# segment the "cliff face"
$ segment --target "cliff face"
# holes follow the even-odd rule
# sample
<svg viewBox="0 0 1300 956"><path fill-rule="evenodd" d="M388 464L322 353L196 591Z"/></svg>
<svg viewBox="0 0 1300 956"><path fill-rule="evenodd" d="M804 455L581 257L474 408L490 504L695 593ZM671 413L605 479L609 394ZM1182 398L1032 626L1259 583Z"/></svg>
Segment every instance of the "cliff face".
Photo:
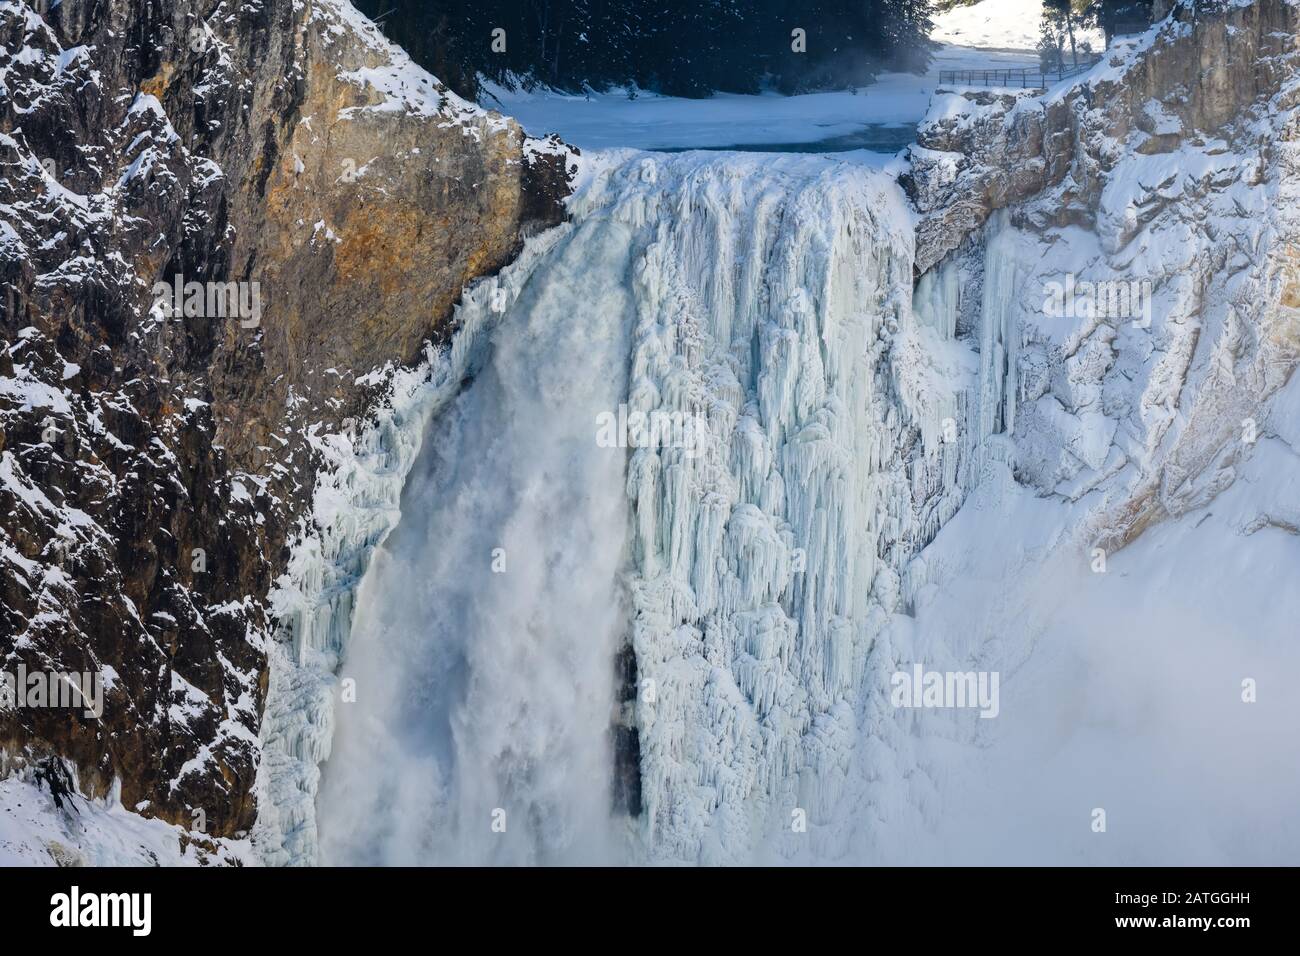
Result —
<svg viewBox="0 0 1300 956"><path fill-rule="evenodd" d="M67 757L85 794L101 795L120 779L124 806L221 837L249 829L256 811L252 794L267 681L267 591L287 560L286 538L306 513L320 463L309 437L349 429L370 410L374 369L416 361L426 340L440 342L463 287L512 260L528 232L559 222L567 186L562 147L526 140L517 124L458 100L391 46L343 0L232 2L5 2L0 2L0 568L0 669L89 673L104 678L103 715L0 704L0 743L8 767Z"/></svg>
<svg viewBox="0 0 1300 956"><path fill-rule="evenodd" d="M1084 526L1091 544L1121 548L1154 522L1200 508L1233 482L1262 439L1295 440L1269 403L1290 378L1300 355L1297 184L1300 163L1298 8L1286 0L1250 3L1182 2L1161 25L1111 48L1104 63L1077 84L1035 98L977 92L940 96L919 135L906 185L919 211L916 264L919 299L949 312L958 329L980 330L982 367L978 396L981 436L1006 434L1018 479L1045 494L1087 504L1091 516ZM1257 515L1238 530L1296 526L1285 504L1260 500Z"/></svg>
<svg viewBox="0 0 1300 956"><path fill-rule="evenodd" d="M918 226L916 267L918 274L928 272L998 209L1050 192L1055 224L1096 225L1104 188L1128 154L1171 155L1186 145L1203 146L1211 136L1230 146L1262 147L1260 122L1295 105L1297 9L1285 0L1239 3L1210 0L1176 5L1168 19L1149 30L1140 44L1130 40L1117 44L1087 80L1045 97L977 92L947 96L920 129L906 184L923 218ZM1125 245L1136 231L1102 222L1110 249ZM1270 150L1274 162L1292 136L1287 131Z"/></svg>

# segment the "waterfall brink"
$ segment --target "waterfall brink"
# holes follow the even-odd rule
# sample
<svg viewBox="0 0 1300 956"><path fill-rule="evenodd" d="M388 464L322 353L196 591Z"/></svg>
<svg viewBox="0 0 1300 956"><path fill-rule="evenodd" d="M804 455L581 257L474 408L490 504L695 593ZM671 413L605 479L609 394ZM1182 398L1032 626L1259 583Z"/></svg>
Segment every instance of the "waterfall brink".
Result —
<svg viewBox="0 0 1300 956"><path fill-rule="evenodd" d="M641 154L599 168L572 202L574 222L535 263L494 328L480 370L460 396L433 417L401 498L401 522L377 551L353 602L356 612L337 677L344 693L316 802L321 863L563 863L639 859L721 862L837 855L862 791L858 752L879 685L867 672L873 639L924 576L908 565L959 504L970 455L964 420L979 363L954 337L951 315L912 316L912 223L900 192L889 177L850 163L811 157L684 156L650 159ZM615 807L615 766L640 766L639 797ZM814 839L789 843L792 813L806 815Z"/></svg>

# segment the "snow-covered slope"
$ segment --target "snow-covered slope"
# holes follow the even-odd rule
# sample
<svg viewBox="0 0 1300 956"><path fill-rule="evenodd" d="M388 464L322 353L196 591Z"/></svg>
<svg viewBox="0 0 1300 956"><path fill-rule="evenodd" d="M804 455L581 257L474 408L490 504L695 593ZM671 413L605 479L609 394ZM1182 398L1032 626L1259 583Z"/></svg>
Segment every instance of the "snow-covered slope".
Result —
<svg viewBox="0 0 1300 956"><path fill-rule="evenodd" d="M1036 50L1041 36L1042 0L980 0L976 3L954 6L933 16L934 28L930 38L942 43L993 50ZM1076 29L1075 38L1078 44L1088 43L1093 51L1100 52L1105 48L1104 34L1099 28Z"/></svg>
<svg viewBox="0 0 1300 956"><path fill-rule="evenodd" d="M911 186L927 219L933 187L950 190L918 231L918 257L946 259L924 279L957 327L978 335L1001 380L996 402L982 388L980 426L1004 435L1007 467L995 467L915 566L909 611L895 615L878 649L898 663L920 659L1001 672L1003 695L997 720L943 723L930 712L882 725L881 766L870 800L882 822L876 857L900 862L1279 863L1295 857L1299 834L1283 808L1297 798L1297 706L1287 695L1257 693L1271 674L1294 672L1298 654L1282 581L1300 558L1292 492L1296 482L1297 242L1294 7L1288 4L1200 5L1124 44L1086 80L1036 99L953 97L937 103L914 158ZM1147 290L1148 299L1117 310L1107 295L1121 283ZM1094 308L1082 294L1067 311L1055 308L1064 287L1101 291ZM1197 88L1186 80L1199 57L1217 64ZM919 809L926 839L897 840ZM1009 204L980 225L970 226L971 210ZM1106 812L1107 830L1094 830L1098 810Z"/></svg>
<svg viewBox="0 0 1300 956"><path fill-rule="evenodd" d="M1108 555L1104 573L1095 573L1091 556L1069 543L1087 506L1039 497L1010 478L981 486L923 555L930 582L918 590L910 614L894 616L881 648L897 661L925 660L938 668L985 668L1001 672L999 717L956 722L939 711L916 711L890 745L875 748L877 763L859 839L875 860L900 864L1119 865L1289 865L1300 851L1300 828L1291 809L1300 793L1300 748L1295 740L1300 708L1285 679L1300 667L1294 624L1300 600L1284 582L1300 560L1300 539L1293 530L1258 523L1260 510L1293 509L1300 466L1287 438L1263 440L1232 486L1208 508L1151 529L1126 549ZM1294 432L1300 392L1295 379L1273 407ZM1097 809L1105 811L1105 832L1094 831ZM1246 680L1258 691L1249 703Z"/></svg>
<svg viewBox="0 0 1300 956"><path fill-rule="evenodd" d="M65 791L54 797L48 780L37 781L30 773L19 773L0 780L0 867L43 866L178 866L255 864L257 860L247 841L212 839L175 825L129 812L120 803L120 792L115 789L102 798L89 800Z"/></svg>

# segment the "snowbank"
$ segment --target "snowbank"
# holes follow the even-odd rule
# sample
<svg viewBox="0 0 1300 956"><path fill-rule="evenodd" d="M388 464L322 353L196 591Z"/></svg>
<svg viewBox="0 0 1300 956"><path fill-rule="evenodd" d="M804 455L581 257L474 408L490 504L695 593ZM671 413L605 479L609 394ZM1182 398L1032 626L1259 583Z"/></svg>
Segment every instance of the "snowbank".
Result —
<svg viewBox="0 0 1300 956"><path fill-rule="evenodd" d="M1042 0L981 0L971 5L954 7L933 17L934 29L930 38L941 43L992 50L1032 51L1036 49L1041 35L1040 26L1042 11ZM1099 28L1076 30L1076 43L1090 43L1092 51L1099 52L1105 48L1104 34Z"/></svg>

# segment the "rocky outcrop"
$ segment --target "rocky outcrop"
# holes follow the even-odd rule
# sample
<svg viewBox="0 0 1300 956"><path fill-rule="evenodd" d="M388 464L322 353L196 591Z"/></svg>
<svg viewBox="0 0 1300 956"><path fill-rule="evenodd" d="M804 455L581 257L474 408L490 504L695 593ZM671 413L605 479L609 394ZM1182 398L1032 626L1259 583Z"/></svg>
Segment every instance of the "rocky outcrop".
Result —
<svg viewBox="0 0 1300 956"><path fill-rule="evenodd" d="M956 313L949 318L958 329L978 330L982 369L977 395L982 442L1005 435L1018 479L1046 494L1085 504L1090 516L1080 524L1090 545L1120 548L1153 523L1202 507L1233 481L1263 439L1288 440L1272 419L1270 401L1290 379L1300 354L1300 313L1296 311L1297 184L1300 179L1300 54L1296 5L1285 0L1247 3L1183 2L1146 34L1117 44L1091 75L1040 97L966 93L941 97L921 131L905 183L919 211L916 266L920 298ZM1272 505L1261 500L1258 521L1269 523Z"/></svg>
<svg viewBox="0 0 1300 956"><path fill-rule="evenodd" d="M526 234L560 221L567 188L564 148L527 139L516 123L463 102L414 66L343 0L231 2L172 0L149 4L3 0L0 4L0 555L0 669L92 673L105 682L102 718L55 708L0 705L0 742L11 768L63 757L86 795L105 794L119 780L124 806L221 837L248 831L256 812L252 792L267 683L268 591L287 560L286 539L306 514L321 463L310 436L347 429L371 410L376 368L416 362L426 341L444 341L454 306L468 282L496 271L516 255Z"/></svg>
<svg viewBox="0 0 1300 956"><path fill-rule="evenodd" d="M1243 3L1204 0L1177 4L1167 18L1142 37L1117 43L1084 80L1042 97L985 91L941 94L912 151L912 171L904 182L923 217L918 225L916 270L927 273L997 210L1051 190L1056 223L1094 224L1103 187L1128 149L1147 155L1172 153L1182 146L1217 138L1230 145L1253 146L1258 122L1271 110L1290 108L1292 91L1276 99L1294 84L1298 8L1284 0ZM1123 245L1134 234L1131 226L1111 229L1107 239L1112 249Z"/></svg>

